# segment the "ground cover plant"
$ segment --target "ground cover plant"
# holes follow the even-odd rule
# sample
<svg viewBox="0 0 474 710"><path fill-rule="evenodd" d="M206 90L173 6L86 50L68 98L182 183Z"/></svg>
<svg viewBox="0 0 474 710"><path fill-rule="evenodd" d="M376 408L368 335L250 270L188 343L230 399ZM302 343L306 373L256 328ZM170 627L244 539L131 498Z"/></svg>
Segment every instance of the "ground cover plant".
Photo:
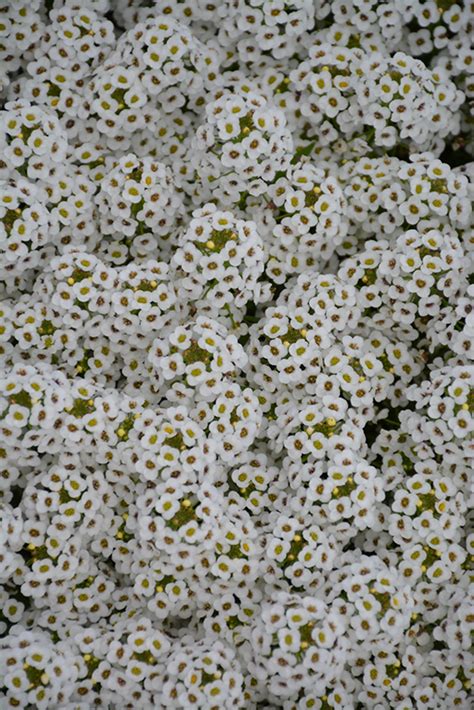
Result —
<svg viewBox="0 0 474 710"><path fill-rule="evenodd" d="M474 244L473 191L474 3L439 0L0 0L0 710L182 709L209 710L471 710L474 618L472 480L474 453Z"/></svg>

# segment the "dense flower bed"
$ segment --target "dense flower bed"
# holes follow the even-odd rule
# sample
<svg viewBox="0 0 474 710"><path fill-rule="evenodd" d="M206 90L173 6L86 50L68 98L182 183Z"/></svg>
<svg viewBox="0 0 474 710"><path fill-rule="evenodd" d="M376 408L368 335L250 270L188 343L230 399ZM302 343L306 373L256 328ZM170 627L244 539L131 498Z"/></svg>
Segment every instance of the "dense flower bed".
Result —
<svg viewBox="0 0 474 710"><path fill-rule="evenodd" d="M474 452L474 242L473 191L474 3L458 0L231 0L3 0L0 15L0 707L43 710L140 709L422 710L472 707L474 605L472 487Z"/></svg>

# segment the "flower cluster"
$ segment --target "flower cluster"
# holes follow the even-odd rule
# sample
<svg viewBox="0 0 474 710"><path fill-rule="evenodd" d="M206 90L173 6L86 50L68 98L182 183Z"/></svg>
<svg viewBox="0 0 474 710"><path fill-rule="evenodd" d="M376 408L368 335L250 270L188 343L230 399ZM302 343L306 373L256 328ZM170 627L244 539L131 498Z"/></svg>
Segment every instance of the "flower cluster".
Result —
<svg viewBox="0 0 474 710"><path fill-rule="evenodd" d="M347 236L349 224L346 217L348 209L342 188L338 180L331 175L329 169L320 168L311 163L292 165L287 171L285 177L276 180L268 191L268 210L263 216L266 229L271 232L267 249L269 253L267 268L270 278L276 283L283 283L291 275L311 270L316 264L328 261Z"/></svg>
<svg viewBox="0 0 474 710"><path fill-rule="evenodd" d="M123 259L131 258L165 252L166 241L170 238L175 226L181 215L182 203L170 170L163 164L148 157L140 159L135 155L130 154L122 157L116 166L107 171L100 183L100 192L97 196L97 206L99 214L101 235L109 235L113 240L107 250L112 254L124 251ZM118 262L120 257L114 256L114 263Z"/></svg>
<svg viewBox="0 0 474 710"><path fill-rule="evenodd" d="M322 42L311 47L306 58L289 76L296 90L302 93L301 114L308 122L309 134L317 134L317 140L323 145L329 145L343 137L362 137L367 147L385 150L395 146L428 149L438 146L442 148L444 138L459 131L459 111L464 95L451 80L444 80L436 71L432 71L421 61L401 52L388 56L381 53Z"/></svg>
<svg viewBox="0 0 474 710"><path fill-rule="evenodd" d="M180 237L172 261L179 279L179 294L192 299L197 304L208 308L213 312L237 307L243 307L250 301L262 301L268 289L264 289L259 282L265 267L265 258L262 239L253 220L238 219L232 212L217 209L214 203L209 203L193 212L188 227Z"/></svg>
<svg viewBox="0 0 474 710"><path fill-rule="evenodd" d="M212 197L218 192L220 200L230 203L245 201L246 194L261 195L275 179L279 171L285 171L289 166L293 149L293 142L284 111L270 104L264 96L251 91L241 96L226 92L218 99L206 105L206 117L198 129L191 145L194 157L194 165L198 175L198 183L200 190L207 190Z"/></svg>
<svg viewBox="0 0 474 710"><path fill-rule="evenodd" d="M29 0L6 0L0 16L0 707L45 710L129 709L274 710L471 710L474 675L472 463L474 459L474 153L473 144L474 5L448 0Z"/></svg>

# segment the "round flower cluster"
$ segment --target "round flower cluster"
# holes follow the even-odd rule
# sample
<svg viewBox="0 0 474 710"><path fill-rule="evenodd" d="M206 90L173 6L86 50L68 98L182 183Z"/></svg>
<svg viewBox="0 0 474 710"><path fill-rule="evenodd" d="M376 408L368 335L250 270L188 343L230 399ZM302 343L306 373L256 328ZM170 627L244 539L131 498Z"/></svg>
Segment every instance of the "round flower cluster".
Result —
<svg viewBox="0 0 474 710"><path fill-rule="evenodd" d="M163 388L163 396L169 398L175 389L175 396L180 398L191 397L195 394L208 402L220 393L223 379L235 379L244 370L248 360L244 349L235 336L220 323L199 315L196 320L177 327L169 331L165 337L158 337L154 340L148 357L153 369L158 385Z"/></svg>
<svg viewBox="0 0 474 710"><path fill-rule="evenodd" d="M268 291L260 281L265 265L265 258L262 239L253 220L237 219L232 212L217 209L214 203L209 203L194 212L187 228L178 240L177 247L172 259L172 264L177 272L179 295L193 300L197 305L208 306L211 311L232 311L231 306L243 308L250 301L262 301Z"/></svg>
<svg viewBox="0 0 474 710"><path fill-rule="evenodd" d="M7 0L0 13L0 707L51 710L129 709L274 710L471 710L474 668L472 463L474 459L474 148L473 133L474 5L450 0L166 0Z"/></svg>
<svg viewBox="0 0 474 710"><path fill-rule="evenodd" d="M48 181L48 170L56 168L63 163L66 157L67 139L65 134L55 113L44 110L24 100L18 100L6 104L0 118L0 143L2 152L1 177L8 179L15 172L34 181L38 180ZM47 165L43 166L40 161L45 159L47 155Z"/></svg>
<svg viewBox="0 0 474 710"><path fill-rule="evenodd" d="M180 24L164 15L159 15L137 25L120 36L112 50L91 75L83 93L83 107L89 114L89 119L95 121L95 130L112 150L131 143L133 134L137 138L142 133L159 131L160 124L167 121L165 117L190 102L190 109L195 115L201 111L207 93L217 80L218 58L217 51L198 40L185 25Z"/></svg>
<svg viewBox="0 0 474 710"><path fill-rule="evenodd" d="M239 96L225 91L220 98L206 105L206 117L198 129L191 145L198 179L198 196L201 200L203 192L213 197L218 193L220 200L228 203L245 202L246 195L260 195L268 189L268 185L274 182L279 172L284 172L289 167L293 150L293 142L284 111L270 104L264 96L254 92Z"/></svg>
<svg viewBox="0 0 474 710"><path fill-rule="evenodd" d="M30 57L34 45L40 41L43 34L46 30L46 24L43 20L41 12L42 8L41 0L12 0L0 8L0 89L3 93L10 83L12 78L23 65L25 57Z"/></svg>
<svg viewBox="0 0 474 710"><path fill-rule="evenodd" d="M297 692L305 699L309 693L317 697L324 694L326 687L330 686L340 675L346 660L347 648L342 617L337 611L320 599L306 596L276 592L261 608L259 616L251 627L249 637L250 644L249 657L249 671L255 676L257 692L276 703L291 697Z"/></svg>
<svg viewBox="0 0 474 710"><path fill-rule="evenodd" d="M100 183L100 192L97 196L97 205L101 234L110 235L113 240L107 250L113 254L115 250L122 251L124 245L128 247L128 253L124 252L124 258L149 255L160 253L170 237L182 211L182 203L170 171L166 166L148 157L140 158L132 154L121 157L116 166L106 173ZM113 261L117 263L119 257L115 256Z"/></svg>
<svg viewBox="0 0 474 710"><path fill-rule="evenodd" d="M409 162L392 157L349 160L342 165L339 175L347 205L347 214L349 218L349 232L344 241L344 254L359 247L358 239L384 235L391 239L412 228L430 226L437 228L447 225L456 228L461 238L468 238L472 221L472 187L467 177L440 160L434 160L425 154L414 154Z"/></svg>
<svg viewBox="0 0 474 710"><path fill-rule="evenodd" d="M53 3L54 7L45 16L45 23L38 38L25 57L24 70L12 83L10 90L11 96L30 101L38 106L54 111L67 134L76 137L82 130L83 122L87 115L83 105L83 95L84 87L92 69L100 64L110 51L115 40L113 24L100 13L94 10L94 3L88 3L92 7L88 7L74 0L69 0L64 3ZM13 0L13 4L23 4L17 0ZM25 6L21 11L21 15L25 16Z"/></svg>
<svg viewBox="0 0 474 710"><path fill-rule="evenodd" d="M264 215L264 228L271 232L268 248L268 264L267 268L270 278L277 283L283 283L290 275L311 270L315 265L329 260L347 235L349 224L347 220L348 207L339 181L332 176L329 169L320 168L310 163L289 167L284 178L277 179L270 187L267 200L268 210Z"/></svg>
<svg viewBox="0 0 474 710"><path fill-rule="evenodd" d="M235 46L239 57L248 62L250 57L254 62L261 52L270 53L273 59L288 59L298 50L298 44L314 26L315 4L310 0L298 0L291 2L264 0L226 0L217 10L215 20L219 30L219 41L224 47Z"/></svg>
<svg viewBox="0 0 474 710"><path fill-rule="evenodd" d="M308 131L323 145L330 145L341 137L347 138L362 137L368 149L389 150L397 146L409 149L443 149L443 139L459 131L460 116L458 110L462 104L464 95L453 82L427 67L424 63L402 52L387 56L381 53L322 42L311 47L307 57L289 76L296 90L301 92L301 115L309 122Z"/></svg>

